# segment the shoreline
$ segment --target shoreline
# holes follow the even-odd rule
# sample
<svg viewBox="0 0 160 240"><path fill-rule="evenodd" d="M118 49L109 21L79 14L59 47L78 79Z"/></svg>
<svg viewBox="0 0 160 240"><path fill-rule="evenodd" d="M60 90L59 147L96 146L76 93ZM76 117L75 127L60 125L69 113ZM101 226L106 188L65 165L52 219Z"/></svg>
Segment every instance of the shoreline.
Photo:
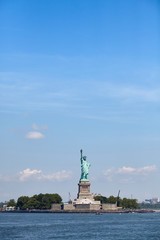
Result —
<svg viewBox="0 0 160 240"><path fill-rule="evenodd" d="M129 210L125 209L127 210L109 210L111 211L103 210L96 211L94 210L90 210L86 211L88 210L82 211L84 210L79 211L71 210L72 211L58 210L53 211L51 210L23 210L7 211L0 211L0 213L75 213L79 214L83 213L87 213L91 214L91 213L99 215L106 213L153 213L158 211L154 210L149 210L143 209L135 210L137 209L133 210Z"/></svg>

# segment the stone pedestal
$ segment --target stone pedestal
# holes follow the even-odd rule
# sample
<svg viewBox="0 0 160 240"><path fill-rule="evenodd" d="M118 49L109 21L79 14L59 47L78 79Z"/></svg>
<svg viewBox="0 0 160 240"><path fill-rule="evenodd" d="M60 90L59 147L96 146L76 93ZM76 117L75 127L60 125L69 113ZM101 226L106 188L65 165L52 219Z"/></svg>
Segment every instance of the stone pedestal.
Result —
<svg viewBox="0 0 160 240"><path fill-rule="evenodd" d="M93 199L91 194L90 191L90 182L88 181L80 181L78 185L78 191L77 200L86 199L91 199L91 200Z"/></svg>

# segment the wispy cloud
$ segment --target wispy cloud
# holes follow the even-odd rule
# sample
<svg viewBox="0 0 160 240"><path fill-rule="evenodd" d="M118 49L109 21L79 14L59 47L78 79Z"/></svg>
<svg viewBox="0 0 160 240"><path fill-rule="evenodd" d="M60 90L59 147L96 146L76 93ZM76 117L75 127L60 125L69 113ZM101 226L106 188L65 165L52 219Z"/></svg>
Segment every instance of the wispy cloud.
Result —
<svg viewBox="0 0 160 240"><path fill-rule="evenodd" d="M61 182L71 178L72 174L72 172L71 171L63 170L57 172L46 174L48 173L45 173L41 170L37 169L33 169L27 168L14 175L10 176L4 175L0 175L0 181L3 182L18 182L33 181L54 181Z"/></svg>
<svg viewBox="0 0 160 240"><path fill-rule="evenodd" d="M82 118L89 119L93 121L105 121L124 122L140 120L142 122L148 113L152 111L152 114L157 114L156 110L150 105L156 104L160 102L160 87L141 85L135 80L135 85L128 82L125 84L120 81L120 83L108 80L102 82L100 79L90 80L76 79L76 81L68 80L62 83L55 79L54 85L48 78L44 84L44 82L41 76L39 76L40 80L39 82L32 76L14 74L8 73L8 78L14 81L1 81L2 94L0 100L1 111L9 111L20 114L23 111L27 112L31 111L52 111L57 109L64 115L69 115L78 118ZM42 129L42 126L38 126L37 124L33 124L32 129L41 133ZM37 138L29 138L33 140ZM22 78L26 81L21 81Z"/></svg>
<svg viewBox="0 0 160 240"><path fill-rule="evenodd" d="M43 170L38 170L36 169L32 170L28 168L24 170L19 173L19 180L21 181L25 181L30 179L41 180L58 181L63 181L70 178L71 176L71 171L68 171L64 170L49 174L45 174L41 171Z"/></svg>
<svg viewBox="0 0 160 240"><path fill-rule="evenodd" d="M71 178L71 173L72 175L71 171L61 170L63 171L55 172L57 173L48 174L48 175L46 174L42 174L39 179L40 180L46 179L47 180L59 181L63 181L67 179Z"/></svg>
<svg viewBox="0 0 160 240"><path fill-rule="evenodd" d="M141 168L137 168L127 167L123 166L123 167L118 169L117 174L125 174L138 175L142 175L140 174L145 175L147 175L152 172L158 169L155 167L157 166L153 165L151 166L145 166Z"/></svg>
<svg viewBox="0 0 160 240"><path fill-rule="evenodd" d="M36 177L37 178L41 173L42 175L42 171L40 170L38 170L34 169L36 170L32 170L28 168L24 170L19 173L19 179L20 181L24 181L32 177Z"/></svg>
<svg viewBox="0 0 160 240"><path fill-rule="evenodd" d="M48 126L47 125L43 125L39 126L37 124L33 123L32 125L32 129L37 130L48 130Z"/></svg>
<svg viewBox="0 0 160 240"><path fill-rule="evenodd" d="M35 123L33 123L31 127L33 130L36 130L34 131L29 131L25 136L25 138L29 139L38 140L36 139L41 139L45 138L45 137L44 133L41 132L43 132L47 130L48 130L48 126L46 125L41 125L39 126Z"/></svg>
<svg viewBox="0 0 160 240"><path fill-rule="evenodd" d="M31 131L33 132L29 132L24 136L28 139L34 139L32 140L43 139L45 137L41 132L35 131Z"/></svg>
<svg viewBox="0 0 160 240"><path fill-rule="evenodd" d="M43 79L39 75L40 81L35 80L32 76L23 75L22 73L15 73L10 72L6 73L0 73L1 80L0 82L0 86L2 90L2 97L1 105L6 106L15 106L15 107L23 105L24 106L43 108L44 107L53 105L53 107L66 107L71 106L80 102L86 107L86 101L91 100L102 98L106 98L115 99L145 101L155 102L160 101L160 88L158 87L143 86L127 84L122 84L114 83L111 81L92 80L92 85L90 80L86 81L87 80L77 79L77 83L76 85L71 81L67 81L63 84L59 84L58 81L54 85L50 83L49 79L44 83ZM43 95L43 103L41 100ZM85 88L83 87L85 82Z"/></svg>
<svg viewBox="0 0 160 240"><path fill-rule="evenodd" d="M128 167L124 166L120 168L117 169L113 168L108 169L103 173L105 177L108 181L112 181L113 179L118 177L118 179L122 180L120 181L125 183L129 182L133 182L133 181L136 176L143 177L141 176L146 177L148 176L157 170L157 167L154 165L150 165L152 166L146 166L139 168ZM125 176L125 180L124 178Z"/></svg>
<svg viewBox="0 0 160 240"><path fill-rule="evenodd" d="M160 88L141 87L139 86L125 85L121 84L121 85L116 84L112 84L108 82L95 82L94 87L96 89L96 93L99 97L114 98L129 100L149 101L152 102L160 101Z"/></svg>
<svg viewBox="0 0 160 240"><path fill-rule="evenodd" d="M111 182L113 179L114 168L109 168L111 169L107 169L104 173L104 175L109 182Z"/></svg>

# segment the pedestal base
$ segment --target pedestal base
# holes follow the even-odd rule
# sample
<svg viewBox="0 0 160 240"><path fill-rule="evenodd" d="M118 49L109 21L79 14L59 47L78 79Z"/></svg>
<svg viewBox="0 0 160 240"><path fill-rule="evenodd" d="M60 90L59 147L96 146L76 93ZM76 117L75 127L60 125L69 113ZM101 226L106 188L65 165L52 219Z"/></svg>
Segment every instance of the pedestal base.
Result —
<svg viewBox="0 0 160 240"><path fill-rule="evenodd" d="M88 181L80 181L78 185L78 191L77 200L85 199L89 199L93 200L92 196L90 192L90 182Z"/></svg>

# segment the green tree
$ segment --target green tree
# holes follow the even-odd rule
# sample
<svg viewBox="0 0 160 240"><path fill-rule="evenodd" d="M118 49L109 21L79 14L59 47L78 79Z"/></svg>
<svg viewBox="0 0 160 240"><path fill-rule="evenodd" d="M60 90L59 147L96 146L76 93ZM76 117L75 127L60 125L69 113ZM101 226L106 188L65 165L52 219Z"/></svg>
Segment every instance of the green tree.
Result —
<svg viewBox="0 0 160 240"><path fill-rule="evenodd" d="M7 207L15 207L16 205L16 203L14 199L10 199L7 203Z"/></svg>
<svg viewBox="0 0 160 240"><path fill-rule="evenodd" d="M37 199L36 201L36 198L32 197L30 197L28 201L24 204L24 208L27 209L40 209L40 203Z"/></svg>
<svg viewBox="0 0 160 240"><path fill-rule="evenodd" d="M122 203L121 201L121 205L123 208L136 209L138 208L138 202L137 204L136 199L131 199L123 198Z"/></svg>
<svg viewBox="0 0 160 240"><path fill-rule="evenodd" d="M43 209L43 205L44 206L42 202L42 198L44 197L44 194L40 193L39 195L34 195L33 197L40 203L40 207L38 208Z"/></svg>
<svg viewBox="0 0 160 240"><path fill-rule="evenodd" d="M51 204L56 203L58 203L57 204L62 202L62 198L57 194L44 194L40 193L39 195L35 195L31 197L23 196L19 197L17 201L17 208L19 208L23 210L30 209L49 209L51 208Z"/></svg>
<svg viewBox="0 0 160 240"><path fill-rule="evenodd" d="M28 207L25 206L28 201L29 201L29 197L27 196L22 196L18 198L16 207L22 210L24 210Z"/></svg>
<svg viewBox="0 0 160 240"><path fill-rule="evenodd" d="M107 203L111 204L115 204L117 201L117 206L120 207L132 209L135 209L139 208L138 203L137 205L136 199L132 199L122 198L124 199L118 198L117 200L117 197L111 196L108 198L107 198L104 196L97 196L93 198L97 201L101 201L102 204Z"/></svg>
<svg viewBox="0 0 160 240"><path fill-rule="evenodd" d="M96 196L93 198L97 201L100 201L103 205L103 203L107 203L108 199L104 196Z"/></svg>
<svg viewBox="0 0 160 240"><path fill-rule="evenodd" d="M62 202L62 199L59 194L50 194L51 199L52 203L59 204Z"/></svg>
<svg viewBox="0 0 160 240"><path fill-rule="evenodd" d="M117 207L122 207L122 200L119 196L117 199Z"/></svg>
<svg viewBox="0 0 160 240"><path fill-rule="evenodd" d="M117 201L117 197L111 196L107 199L107 203L115 204Z"/></svg>
<svg viewBox="0 0 160 240"><path fill-rule="evenodd" d="M108 198L107 198L104 196L97 196L93 198L97 201L101 201L102 204L105 203L103 204L108 203L114 204L115 202L116 204L117 198L113 196L111 196Z"/></svg>
<svg viewBox="0 0 160 240"><path fill-rule="evenodd" d="M42 199L42 208L45 209L50 209L51 205L50 201L49 194L45 194Z"/></svg>
<svg viewBox="0 0 160 240"><path fill-rule="evenodd" d="M128 199L127 198L123 198L121 204L122 207L124 208L128 208Z"/></svg>
<svg viewBox="0 0 160 240"><path fill-rule="evenodd" d="M35 195L32 197L34 197L40 202L42 202L42 197L43 199L44 194L40 193L39 195Z"/></svg>
<svg viewBox="0 0 160 240"><path fill-rule="evenodd" d="M51 204L55 203L56 204L60 203L62 202L62 198L57 194L45 194L42 198L42 208L45 209L49 209L51 208Z"/></svg>

